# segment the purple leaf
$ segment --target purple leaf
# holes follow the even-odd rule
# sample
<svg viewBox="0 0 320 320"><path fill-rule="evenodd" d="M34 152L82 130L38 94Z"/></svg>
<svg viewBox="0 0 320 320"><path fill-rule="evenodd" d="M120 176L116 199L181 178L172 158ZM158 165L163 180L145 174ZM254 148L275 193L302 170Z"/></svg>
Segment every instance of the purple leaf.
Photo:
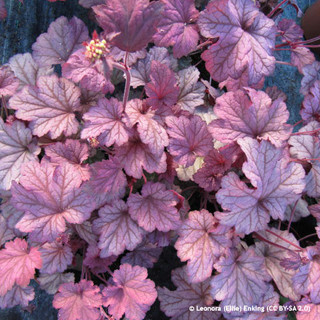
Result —
<svg viewBox="0 0 320 320"><path fill-rule="evenodd" d="M122 169L123 164L115 157L111 157L107 160L102 160L101 162L97 162L91 165L92 176L88 184L90 189L95 193L102 193L100 192L109 193L113 197L117 197L122 195L125 190L127 183L126 177Z"/></svg>
<svg viewBox="0 0 320 320"><path fill-rule="evenodd" d="M178 231L179 237L175 245L178 257L183 261L188 261L187 268L188 279L193 283L197 283L208 279L211 275L213 269L213 265L223 253L223 251L232 245L226 234L229 229L219 224L218 220L210 213L206 210L199 211L193 211L189 212L188 219L184 221Z"/></svg>
<svg viewBox="0 0 320 320"><path fill-rule="evenodd" d="M160 21L158 25L158 30L154 37L155 44L160 47L162 46L166 47L173 46L173 54L175 58L180 58L187 55L192 51L195 50L199 39L198 29L195 23L198 17L199 13L195 8L193 0L162 0L164 7Z"/></svg>
<svg viewBox="0 0 320 320"><path fill-rule="evenodd" d="M2 20L6 18L7 16L7 12L5 4L5 1L4 0L0 0L0 20Z"/></svg>
<svg viewBox="0 0 320 320"><path fill-rule="evenodd" d="M11 96L15 93L19 86L19 80L15 76L11 69L7 66L1 66L0 69L0 95L3 96Z"/></svg>
<svg viewBox="0 0 320 320"><path fill-rule="evenodd" d="M126 113L128 117L128 126L133 127L137 122L138 124L137 128L141 141L146 144L147 144L151 151L158 154L162 152L169 143L169 139L165 129L157 120L159 120L154 110L148 107L145 102L139 99L133 99L128 102L126 108Z"/></svg>
<svg viewBox="0 0 320 320"><path fill-rule="evenodd" d="M112 205L106 205L99 210L99 218L93 221L93 231L99 235L99 247L101 250L100 256L103 258L109 257L113 255L118 255L123 253L125 249L132 250L142 241L142 237L143 231L131 217L128 211L128 208L124 201L120 200L114 200Z"/></svg>
<svg viewBox="0 0 320 320"><path fill-rule="evenodd" d="M46 243L40 247L39 251L40 251L43 264L41 270L42 273L52 274L58 272L62 272L66 270L68 265L72 263L73 254L70 246L62 244L63 243L54 242L52 243Z"/></svg>
<svg viewBox="0 0 320 320"><path fill-rule="evenodd" d="M62 69L62 76L75 82L80 82L81 88L91 90L95 92L101 92L105 94L110 92L111 94L114 90L114 86L110 81L112 66L107 60L97 59L94 61L86 56L86 49L79 49L70 56L66 63L63 64Z"/></svg>
<svg viewBox="0 0 320 320"><path fill-rule="evenodd" d="M169 152L173 157L176 162L182 165L191 166L194 162L197 156L206 156L213 147L213 143L211 135L209 133L205 122L201 120L201 118L197 116L193 116L191 120L183 116L178 118L174 117L168 117L166 122L169 127L167 131L170 137L170 142L168 148Z"/></svg>
<svg viewBox="0 0 320 320"><path fill-rule="evenodd" d="M0 246L3 246L6 242L15 238L15 235L12 229L8 228L7 224L7 220L3 215L3 204L1 204L1 208L0 223Z"/></svg>
<svg viewBox="0 0 320 320"><path fill-rule="evenodd" d="M320 122L320 80L316 80L310 89L308 94L306 95L305 96L303 101L302 108L300 111L300 114L302 118L305 122L309 122L313 120Z"/></svg>
<svg viewBox="0 0 320 320"><path fill-rule="evenodd" d="M26 287L34 276L35 272L35 269L40 269L42 265L41 255L37 247L32 247L28 248L27 242L23 239L16 238L14 241L7 242L4 249L0 250L0 277L2 278L2 282L0 288L0 297L3 297L7 292L13 288L15 284L22 287Z"/></svg>
<svg viewBox="0 0 320 320"><path fill-rule="evenodd" d="M19 121L15 121L11 124L4 123L2 119L0 119L0 188L3 189L8 190L11 186L12 181L18 181L20 176L20 171L22 164L31 161L38 161L37 155L39 154L41 150L32 138L31 130L25 127L24 123Z"/></svg>
<svg viewBox="0 0 320 320"><path fill-rule="evenodd" d="M177 104L179 106L184 110L188 111L191 113L193 113L196 107L204 104L205 87L202 83L198 81L200 74L199 70L196 67L192 66L185 69L178 71L178 84L180 89Z"/></svg>
<svg viewBox="0 0 320 320"><path fill-rule="evenodd" d="M63 78L59 78L55 75L50 76L44 76L39 79L36 87L27 86L20 92L10 99L10 108L17 110L16 117L23 120L31 121L30 126L34 134L40 137L48 133L50 138L54 139L57 138L62 134L69 136L77 132L79 124L75 117L75 111L80 110L80 89L73 83Z"/></svg>
<svg viewBox="0 0 320 320"><path fill-rule="evenodd" d="M213 79L219 82L226 80L228 76L235 79L239 78L246 68L248 72L248 85L257 84L264 77L273 73L275 66L275 60L272 49L275 43L276 28L273 21L260 12L252 1L244 0L220 0L216 1L211 1L207 6L205 10L200 13L198 23L201 33L204 37L211 38L219 37L218 42L210 46L201 56L206 63L206 67Z"/></svg>
<svg viewBox="0 0 320 320"><path fill-rule="evenodd" d="M177 101L179 94L179 89L177 85L177 81L173 72L169 68L166 64L163 64L157 61L151 61L151 70L150 74L151 82L147 83L145 87L145 90L148 97L147 102L150 105L154 108L159 108L164 105L172 107Z"/></svg>
<svg viewBox="0 0 320 320"><path fill-rule="evenodd" d="M150 173L156 172L157 173L162 173L166 172L167 167L166 160L166 155L163 150L159 153L152 152L149 146L143 143L137 133L138 132L134 132L133 136L129 138L129 141L125 144L119 147L116 147L116 156L123 165L125 170L126 174L133 177L137 179L141 178L143 173L143 169Z"/></svg>
<svg viewBox="0 0 320 320"><path fill-rule="evenodd" d="M215 300L222 301L220 305L222 308L227 305L232 305L242 307L245 305L259 305L260 300L267 291L268 287L266 281L271 280L264 266L264 262L263 258L256 255L253 249L249 249L241 254L235 252L235 250L230 251L226 258L219 261L219 270L220 274L214 276L211 282L211 295ZM231 315L236 316L238 312L234 311Z"/></svg>
<svg viewBox="0 0 320 320"><path fill-rule="evenodd" d="M99 25L105 30L106 34L116 34L111 41L111 43L123 51L134 52L143 49L151 40L156 31L156 28L160 17L162 5L158 2L149 3L149 0L124 0L120 2L117 0L106 0L105 4L93 7Z"/></svg>
<svg viewBox="0 0 320 320"><path fill-rule="evenodd" d="M319 139L311 134L302 134L290 137L289 143L292 147L290 149L290 153L294 158L303 159L320 159L320 146ZM305 160L311 164L311 168L306 177L306 190L307 194L311 197L320 197L320 160ZM298 132L307 132L319 129L320 125L317 121L312 121L307 125L301 128Z"/></svg>
<svg viewBox="0 0 320 320"><path fill-rule="evenodd" d="M221 314L220 312L200 311L189 311L189 306L196 306L198 308L211 306L207 303L214 300L210 296L210 281L209 279L203 282L195 284L185 280L188 278L186 267L173 270L171 280L178 289L171 291L166 288L157 287L158 294L158 298L160 301L160 308L167 316L174 320L182 320L186 319L191 320L216 320L220 319Z"/></svg>
<svg viewBox="0 0 320 320"><path fill-rule="evenodd" d="M64 143L58 142L45 148L45 152L47 157L49 158L51 163L59 165L67 162L71 164L76 171L77 169L80 173L83 181L88 180L90 177L89 169L89 165L82 165L82 162L86 160L89 156L89 150L88 145L77 140L67 139Z"/></svg>
<svg viewBox="0 0 320 320"><path fill-rule="evenodd" d="M83 117L85 121L85 126L81 133L82 139L97 137L104 145L108 147L114 144L121 145L125 144L128 140L129 134L124 123L122 121L123 106L121 102L114 98L109 99L103 98L98 101L97 106L91 108Z"/></svg>
<svg viewBox="0 0 320 320"><path fill-rule="evenodd" d="M126 58L126 51L123 51L121 50L117 47L112 47L111 51L110 49L110 54L115 61L120 61L125 62L126 59L127 66L131 66L137 62L137 60L145 58L147 53L146 49L143 49L139 51L133 52L128 53Z"/></svg>
<svg viewBox="0 0 320 320"><path fill-rule="evenodd" d="M305 295L309 294L312 303L316 304L320 304L320 280L319 275L320 269L319 254L320 254L318 246L310 246L306 249L309 262L299 268L299 270L296 275L293 276L293 283L295 291L300 294Z"/></svg>
<svg viewBox="0 0 320 320"><path fill-rule="evenodd" d="M310 90L313 86L315 82L315 81L320 80L320 62L318 61L313 62L313 63L302 68L303 77L301 81L301 84L300 93L304 95L308 94Z"/></svg>
<svg viewBox="0 0 320 320"><path fill-rule="evenodd" d="M31 85L36 86L38 79L42 76L48 76L53 74L53 68L48 66L43 67L39 67L32 57L31 53L26 53L24 54L17 54L10 58L9 63L10 68L12 69L15 75L20 81L20 86L22 87L26 85Z"/></svg>
<svg viewBox="0 0 320 320"><path fill-rule="evenodd" d="M100 255L101 250L100 250L96 244L94 245L89 245L87 250L86 253L85 259L83 260L83 264L88 267L89 267L92 272L95 273L103 273L107 272L108 268L108 266L112 264L117 258L116 256L111 256L107 258L101 258Z"/></svg>
<svg viewBox="0 0 320 320"><path fill-rule="evenodd" d="M48 29L48 32L40 35L32 46L33 53L33 57L40 67L49 66L66 62L71 54L82 47L82 42L89 40L88 29L82 21L76 17L73 17L70 21L65 17L62 16L51 23Z"/></svg>
<svg viewBox="0 0 320 320"><path fill-rule="evenodd" d="M292 42L301 41L303 37L303 31L299 25L298 26L294 20L293 20L282 18L279 22L277 26L278 27L278 31L284 39L283 42L287 41Z"/></svg>
<svg viewBox="0 0 320 320"><path fill-rule="evenodd" d="M121 260L121 264L127 263L133 266L140 266L146 268L152 268L155 262L156 263L157 262L162 251L162 248L157 247L156 245L151 243L146 240L145 240L135 248L132 252L128 252Z"/></svg>
<svg viewBox="0 0 320 320"><path fill-rule="evenodd" d="M122 264L119 269L114 272L112 280L112 285L110 285L103 290L103 294L104 298L103 305L108 307L108 311L116 320L120 320L124 314L129 320L142 320L152 304L155 302L157 296L157 292L153 281L147 279L147 271L145 268L138 266L133 267L128 264Z"/></svg>
<svg viewBox="0 0 320 320"><path fill-rule="evenodd" d="M18 285L13 285L15 286L2 297L0 297L0 309L4 309L11 308L18 305L22 307L27 307L29 303L29 301L33 300L35 296L34 288L30 286L22 287Z"/></svg>
<svg viewBox="0 0 320 320"><path fill-rule="evenodd" d="M149 232L156 230L167 232L179 228L180 216L176 207L174 207L178 204L177 197L172 192L167 190L165 185L161 183L156 183L148 182L142 187L141 194L130 194L127 201L130 215L138 224L142 228Z"/></svg>
<svg viewBox="0 0 320 320"><path fill-rule="evenodd" d="M219 119L210 122L209 129L214 138L224 143L231 143L240 138L249 137L267 140L271 141L278 148L288 139L291 132L291 126L286 124L289 118L289 113L284 102L280 99L273 102L267 94L261 91L256 91L253 89L245 88L246 92L239 90L235 92L228 92L217 98L214 112Z"/></svg>
<svg viewBox="0 0 320 320"><path fill-rule="evenodd" d="M100 316L100 312L97 308L101 307L102 299L99 287L95 286L92 281L82 280L80 282L75 284L71 282L62 284L59 288L59 292L55 294L54 298L53 303L54 308L59 309L58 317L62 320L76 320L83 319L98 320Z"/></svg>
<svg viewBox="0 0 320 320"><path fill-rule="evenodd" d="M53 241L62 233L66 230L66 220L70 223L80 224L89 218L91 213L95 206L89 194L84 191L80 186L82 181L80 173L74 169L72 165L66 163L63 165L56 167L48 163L42 163L30 162L23 167L20 185L15 183L12 189L13 196L12 203L16 208L25 212L25 214L15 227L24 232L31 232L30 236L36 241Z"/></svg>
<svg viewBox="0 0 320 320"><path fill-rule="evenodd" d="M168 66L172 70L177 70L177 60L171 56L166 48L152 47L149 51L147 55L143 60L139 60L131 70L132 75L131 84L132 87L135 88L138 86L145 85L150 81L150 77L151 65L152 61L157 61Z"/></svg>
<svg viewBox="0 0 320 320"><path fill-rule="evenodd" d="M74 273L62 273L58 272L60 273L48 274L42 274L42 272L38 278L40 285L41 289L46 291L49 294L55 294L62 283L74 282L75 278L75 277Z"/></svg>
<svg viewBox="0 0 320 320"><path fill-rule="evenodd" d="M293 270L287 270L282 267L281 263L281 259L290 258L290 253L297 249L296 246L299 247L299 243L292 234L286 231L283 231L272 228L270 230L285 239L286 239L297 246L290 245L288 242L282 240L278 237L268 232L259 232L259 234L269 241L277 244L290 250L286 250L264 242L256 242L256 248L255 250L258 255L264 257L265 261L265 265L268 272L273 279L282 296L286 297L294 301L300 300L300 295L296 293L293 287L292 278L296 272Z"/></svg>
<svg viewBox="0 0 320 320"><path fill-rule="evenodd" d="M288 204L295 202L300 197L305 185L304 179L305 173L301 165L296 163L288 163L288 160L282 150L276 148L270 143L266 141L259 142L250 138L244 138L237 141L246 156L248 161L243 164L242 170L251 183L256 189L251 189L243 182L239 178L233 171L222 179L222 187L218 192L216 197L223 209L229 211L221 212L216 212L215 215L224 224L230 226L234 226L238 233L243 232L247 234L257 231L265 229L270 219L270 215L275 219L279 219L283 220L285 210Z"/></svg>

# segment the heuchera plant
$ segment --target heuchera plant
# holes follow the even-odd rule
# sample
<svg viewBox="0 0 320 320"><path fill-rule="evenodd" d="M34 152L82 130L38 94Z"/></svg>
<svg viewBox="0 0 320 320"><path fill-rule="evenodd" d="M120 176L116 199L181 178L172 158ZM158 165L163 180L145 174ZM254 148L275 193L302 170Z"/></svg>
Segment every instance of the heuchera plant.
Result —
<svg viewBox="0 0 320 320"><path fill-rule="evenodd" d="M115 319L142 320L158 298L163 314L174 320L242 319L247 320L282 320L293 316L300 320L320 320L320 134L320 64L309 49L317 38L304 41L302 29L292 20L282 19L281 13L288 4L297 8L295 1L214 0L210 1L174 0L80 0L79 4L93 11L101 32L94 31L91 37L85 24L78 18L60 17L51 23L47 32L39 36L32 47L32 53L17 54L0 68L1 115L0 122L0 189L2 198L0 221L0 308L26 307L36 296L30 282L33 278L42 289L53 295L53 307L57 309L60 320L92 320ZM275 87L264 87L265 76L273 76L276 63L292 65L302 73L301 92L305 96L300 113L300 130L290 123L285 94ZM148 273L168 246L174 249L181 266L173 270L171 279L176 288L171 290L150 279ZM292 225L311 214L315 230L301 238ZM277 61L276 50L289 50L291 61ZM0 1L0 18L6 18L4 1ZM56 64L61 72L54 72Z"/></svg>

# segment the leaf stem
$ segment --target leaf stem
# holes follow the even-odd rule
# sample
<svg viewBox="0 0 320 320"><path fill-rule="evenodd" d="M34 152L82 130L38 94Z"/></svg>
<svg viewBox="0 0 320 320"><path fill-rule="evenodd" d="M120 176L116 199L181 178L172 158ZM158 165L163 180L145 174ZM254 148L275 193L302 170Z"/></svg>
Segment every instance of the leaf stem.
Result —
<svg viewBox="0 0 320 320"><path fill-rule="evenodd" d="M303 236L300 240L299 238L299 242L304 240L310 237L316 236L319 234L315 233L313 233L308 235L304 237Z"/></svg>
<svg viewBox="0 0 320 320"><path fill-rule="evenodd" d="M306 131L291 133L291 136L296 135L306 135L304 134L310 135L316 133L320 131L320 128L310 131Z"/></svg>
<svg viewBox="0 0 320 320"><path fill-rule="evenodd" d="M297 200L296 201L292 210L291 213L288 225L287 231L289 232L291 225L294 213L296 209L296 207L298 203L299 199Z"/></svg>
<svg viewBox="0 0 320 320"><path fill-rule="evenodd" d="M271 18L276 11L284 4L289 0L284 0L280 2L267 16L269 18Z"/></svg>
<svg viewBox="0 0 320 320"><path fill-rule="evenodd" d="M290 241L282 237L270 230L266 229L266 232L268 232L273 235L277 237L283 241L286 242L291 245L295 247L300 251L302 250L301 248Z"/></svg>

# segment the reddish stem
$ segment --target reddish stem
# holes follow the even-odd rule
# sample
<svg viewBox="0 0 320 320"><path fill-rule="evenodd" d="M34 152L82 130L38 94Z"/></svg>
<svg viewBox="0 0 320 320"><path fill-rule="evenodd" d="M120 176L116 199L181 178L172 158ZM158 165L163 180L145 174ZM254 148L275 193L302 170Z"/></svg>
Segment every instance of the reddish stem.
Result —
<svg viewBox="0 0 320 320"><path fill-rule="evenodd" d="M266 239L260 235L255 232L253 234L255 238L256 238L262 241L279 248L282 249L289 251L302 251L302 249L298 250L292 250L290 249L275 243Z"/></svg>
<svg viewBox="0 0 320 320"><path fill-rule="evenodd" d="M306 236L301 238L300 240L299 238L299 242L304 240L310 237L317 236L317 233L313 233L311 234Z"/></svg>
<svg viewBox="0 0 320 320"><path fill-rule="evenodd" d="M268 232L273 235L277 237L285 242L286 242L291 245L295 247L300 251L302 250L301 248L290 241L280 236L272 231L267 229L266 232Z"/></svg>
<svg viewBox="0 0 320 320"><path fill-rule="evenodd" d="M310 131L306 131L291 133L291 135L306 135L304 134L309 135L316 133L320 131L320 128Z"/></svg>
<svg viewBox="0 0 320 320"><path fill-rule="evenodd" d="M277 64L286 65L294 67L294 65L288 62L278 61L276 61Z"/></svg>
<svg viewBox="0 0 320 320"><path fill-rule="evenodd" d="M297 200L296 201L292 210L291 213L289 221L287 231L288 229L288 233L289 232L291 225L294 213L296 209L297 204L299 199Z"/></svg>
<svg viewBox="0 0 320 320"><path fill-rule="evenodd" d="M289 0L284 0L280 2L267 16L269 18L271 18L276 11L284 4Z"/></svg>
<svg viewBox="0 0 320 320"><path fill-rule="evenodd" d="M107 285L108 285L108 282L100 276L98 275L100 274L94 273L93 273L96 277L100 279L101 281Z"/></svg>
<svg viewBox="0 0 320 320"><path fill-rule="evenodd" d="M142 175L145 185L147 183L147 179L145 175L142 173Z"/></svg>
<svg viewBox="0 0 320 320"><path fill-rule="evenodd" d="M125 65L115 62L113 62L113 66L118 69L124 72L126 76L125 91L124 90L123 103L123 109L125 110L126 105L129 97L131 80L131 76L129 68L125 63ZM127 58L128 52L126 52L125 61L126 64Z"/></svg>
<svg viewBox="0 0 320 320"><path fill-rule="evenodd" d="M297 122L292 126L294 127L299 124L303 122L303 120L301 120Z"/></svg>
<svg viewBox="0 0 320 320"><path fill-rule="evenodd" d="M314 42L320 40L320 36L318 36L307 40L299 41L292 44L294 45L305 44Z"/></svg>

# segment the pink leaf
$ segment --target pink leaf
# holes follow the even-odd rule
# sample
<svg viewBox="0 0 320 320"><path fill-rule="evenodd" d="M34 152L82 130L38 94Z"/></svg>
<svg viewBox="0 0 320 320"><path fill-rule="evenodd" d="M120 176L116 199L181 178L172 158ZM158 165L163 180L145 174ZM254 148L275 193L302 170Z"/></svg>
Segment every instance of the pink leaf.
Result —
<svg viewBox="0 0 320 320"><path fill-rule="evenodd" d="M196 67L192 66L185 69L178 71L178 83L180 91L179 94L177 104L179 106L184 110L188 111L191 113L193 113L196 107L204 104L205 87L202 83L198 81L200 74L199 70Z"/></svg>
<svg viewBox="0 0 320 320"><path fill-rule="evenodd" d="M299 47L293 48L291 50L291 63L295 66L296 66L299 72L302 73L303 73L303 67L307 66L307 65L311 64L315 61L315 57L313 53L311 52L309 48L303 47Z"/></svg>
<svg viewBox="0 0 320 320"><path fill-rule="evenodd" d="M93 7L99 25L104 29L107 34L114 33L115 35L111 41L112 44L116 46L121 50L131 52L138 51L146 47L151 40L156 31L156 27L159 21L162 5L158 2L149 3L149 0L124 0L120 2L117 0L106 0L105 4Z"/></svg>
<svg viewBox="0 0 320 320"><path fill-rule="evenodd" d="M178 230L179 237L175 245L178 257L183 261L188 261L187 268L188 279L193 283L197 283L208 279L211 275L213 269L213 265L223 253L223 251L232 245L226 234L229 229L219 224L218 220L210 213L206 210L202 209L201 211L193 211L189 212L188 219L184 221L182 225Z"/></svg>
<svg viewBox="0 0 320 320"><path fill-rule="evenodd" d="M50 76L45 76L40 78L37 83L37 87L26 87L20 92L10 99L10 108L17 110L16 117L23 120L31 121L30 126L34 134L40 137L48 133L51 139L57 138L62 134L69 136L77 132L79 124L75 116L74 112L80 110L80 89L73 83L63 78L59 78L55 75Z"/></svg>
<svg viewBox="0 0 320 320"><path fill-rule="evenodd" d="M45 291L49 294L55 294L62 283L73 282L75 281L75 277L74 273L62 273L58 272L60 273L48 274L41 274L38 278L38 280L40 284L40 288Z"/></svg>
<svg viewBox="0 0 320 320"><path fill-rule="evenodd" d="M129 119L130 128L131 127L138 123L137 129L142 142L148 145L150 149L153 153L161 153L164 149L169 143L169 139L165 129L158 121L155 111L147 106L145 102L139 99L133 99L128 102L126 108L126 113Z"/></svg>
<svg viewBox="0 0 320 320"><path fill-rule="evenodd" d="M97 162L91 165L92 176L88 184L90 189L95 193L99 193L103 192L108 193L113 197L119 196L124 192L127 185L126 177L122 169L123 165L117 158L113 157L106 160L102 160L101 162Z"/></svg>
<svg viewBox="0 0 320 320"><path fill-rule="evenodd" d="M173 106L177 101L179 94L179 90L175 76L173 72L166 65L161 63L157 61L151 61L151 72L150 74L151 82L147 83L145 87L146 94L148 95L147 103L154 108L159 108L164 105Z"/></svg>
<svg viewBox="0 0 320 320"><path fill-rule="evenodd" d="M280 99L273 102L266 93L252 89L246 88L246 92L239 90L235 92L228 92L217 98L214 112L219 119L210 122L209 129L214 138L224 143L230 143L240 138L249 137L268 140L278 147L282 145L284 141L288 139L291 132L291 126L286 124L289 118L289 113L284 102Z"/></svg>
<svg viewBox="0 0 320 320"><path fill-rule="evenodd" d="M285 210L288 204L292 203L300 197L305 185L304 179L305 173L301 165L296 163L289 163L281 149L277 149L270 143L266 141L259 142L250 138L238 139L238 143L246 155L248 161L243 164L242 170L251 183L256 189L251 189L243 182L239 178L233 171L222 179L222 187L217 193L216 198L226 212L216 212L215 215L224 224L230 226L234 226L238 233L243 232L247 234L257 231L265 229L270 219L270 215L275 219L279 219L283 220Z"/></svg>
<svg viewBox="0 0 320 320"><path fill-rule="evenodd" d="M177 70L177 60L171 56L166 48L161 48L155 46L150 49L146 57L142 60L140 60L132 67L131 72L132 73L131 86L134 88L141 85L145 85L150 81L150 77L151 65L152 61L157 61L168 66L172 70Z"/></svg>
<svg viewBox="0 0 320 320"><path fill-rule="evenodd" d="M128 141L129 135L124 123L122 121L123 106L121 102L114 98L109 99L104 98L99 100L97 106L91 108L83 117L85 121L85 126L81 133L81 136L83 139L91 137L99 137L99 139L104 145L108 147L114 144L121 145Z"/></svg>
<svg viewBox="0 0 320 320"><path fill-rule="evenodd" d="M121 146L116 148L116 156L122 164L127 175L131 176L137 179L141 178L143 173L143 169L150 173L156 172L157 173L163 173L167 170L166 159L166 155L163 150L159 153L153 153L149 146L143 143L137 133L135 131L133 135L128 142Z"/></svg>
<svg viewBox="0 0 320 320"><path fill-rule="evenodd" d="M222 308L227 305L235 305L239 307L255 305L259 305L261 299L267 290L268 287L266 281L271 280L264 266L264 262L263 258L256 255L253 249L249 249L241 254L235 252L235 250L230 251L226 258L221 260L218 265L220 274L214 276L211 282L211 295L215 300L222 301L220 305ZM236 316L238 312L234 311L231 315Z"/></svg>
<svg viewBox="0 0 320 320"><path fill-rule="evenodd" d="M317 80L320 80L320 63L319 61L315 61L315 62L302 68L303 77L301 81L301 84L300 93L304 95L308 94L309 91Z"/></svg>
<svg viewBox="0 0 320 320"><path fill-rule="evenodd" d="M210 296L210 281L209 279L203 282L195 284L185 280L188 278L186 267L173 270L171 280L178 289L171 291L166 288L157 287L158 294L158 298L160 301L160 308L166 315L172 319L205 320L216 320L220 319L221 314L220 312L200 311L189 311L189 306L197 306L197 308L208 307L213 303L207 303L214 300Z"/></svg>
<svg viewBox="0 0 320 320"><path fill-rule="evenodd" d="M30 286L24 287L22 287L18 285L14 285L12 289L7 292L3 297L0 297L0 309L3 309L12 308L15 306L27 307L29 303L29 302L33 300L35 296L34 288Z"/></svg>
<svg viewBox="0 0 320 320"><path fill-rule="evenodd" d="M8 190L11 186L12 181L18 181L20 176L20 170L23 163L30 161L38 161L37 155L39 154L41 150L32 138L31 130L25 127L24 123L19 121L15 121L11 124L4 123L2 119L0 119L0 188Z"/></svg>
<svg viewBox="0 0 320 320"><path fill-rule="evenodd" d="M147 279L147 271L145 268L138 266L133 267L128 264L122 264L119 269L114 272L112 285L110 285L103 290L104 301L102 305L108 307L108 311L116 320L120 320L124 314L128 318L131 320L142 320L152 304L155 302L157 296L157 292L153 281Z"/></svg>
<svg viewBox="0 0 320 320"><path fill-rule="evenodd" d="M38 79L42 76L53 75L53 68L49 66L39 67L32 57L31 53L26 53L24 54L17 54L10 58L9 63L10 68L12 69L15 75L20 81L20 86L31 85L36 86Z"/></svg>
<svg viewBox="0 0 320 320"><path fill-rule="evenodd" d="M70 21L65 17L62 16L51 23L48 29L48 32L40 35L32 46L33 53L33 57L40 67L49 66L56 64L61 64L67 61L71 54L82 47L82 42L89 40L88 30L84 23L76 17L73 17Z"/></svg>
<svg viewBox="0 0 320 320"><path fill-rule="evenodd" d="M80 282L75 284L70 282L62 284L59 288L59 292L54 296L53 305L55 309L60 309L58 315L59 319L64 320L78 320L83 319L98 320L101 312L97 309L102 305L102 299L99 287L95 286L92 281L82 280Z"/></svg>
<svg viewBox="0 0 320 320"><path fill-rule="evenodd" d="M39 249L43 263L41 270L42 273L52 274L56 272L62 272L66 270L68 265L72 263L73 254L71 250L70 246L62 244L63 243L54 242L52 243L46 243Z"/></svg>
<svg viewBox="0 0 320 320"><path fill-rule="evenodd" d="M99 218L93 221L93 228L94 232L100 235L99 240L99 247L101 250L100 256L103 258L109 257L112 255L118 255L123 253L125 249L132 250L142 241L142 237L143 231L131 217L128 211L128 208L124 201L120 200L114 200L112 205L106 205L101 209L99 211Z"/></svg>
<svg viewBox="0 0 320 320"><path fill-rule="evenodd" d="M23 169L20 181L21 185L15 184L12 188L13 198L12 203L16 208L25 212L25 214L16 226L20 230L26 232L30 232L33 239L37 241L53 241L62 233L66 230L66 220L70 223L80 224L89 218L91 213L95 206L89 194L84 191L80 186L82 181L80 173L74 169L72 165L66 163L63 165L56 167L48 163L43 163L29 162Z"/></svg>
<svg viewBox="0 0 320 320"><path fill-rule="evenodd" d="M140 266L146 268L152 268L155 262L156 263L157 262L162 251L162 248L157 247L156 245L151 243L146 240L145 240L135 248L132 252L128 252L121 260L121 264L122 264L126 263L131 265L132 266Z"/></svg>
<svg viewBox="0 0 320 320"><path fill-rule="evenodd" d="M155 44L158 46L165 46L163 47L173 46L173 54L175 58L180 58L187 55L192 51L195 50L199 39L198 29L195 23L198 17L199 12L195 8L193 0L161 0L164 4L164 8L161 19L158 25L158 30L154 37Z"/></svg>
<svg viewBox="0 0 320 320"><path fill-rule="evenodd" d="M5 96L11 96L15 93L19 86L19 81L15 76L14 74L8 66L1 66L0 69L0 95Z"/></svg>
<svg viewBox="0 0 320 320"><path fill-rule="evenodd" d="M297 315L296 313L297 320L302 320L319 319L320 317L320 305L318 304L313 304L306 298L305 298L301 300L303 301L298 302L297 305L299 309Z"/></svg>
<svg viewBox="0 0 320 320"><path fill-rule="evenodd" d="M229 77L236 79L241 75L246 68L248 69L248 85L257 84L264 77L273 73L275 66L275 59L272 52L275 42L276 29L273 21L260 12L252 1L244 0L219 0L210 2L207 6L205 10L200 13L198 23L201 34L205 37L212 38L219 37L218 43L212 45L202 54L202 58L206 63L206 68L210 73L211 77L218 82L225 80Z"/></svg>
<svg viewBox="0 0 320 320"><path fill-rule="evenodd" d="M45 148L45 154L50 158L50 162L57 165L62 164L66 162L70 163L74 168L74 169L79 171L84 181L90 179L89 166L87 165L82 165L82 162L86 160L89 156L89 152L88 145L80 142L81 141L75 140L67 139L64 143L58 142Z"/></svg>
<svg viewBox="0 0 320 320"><path fill-rule="evenodd" d="M7 242L4 249L0 250L0 276L2 280L2 283L0 287L0 297L4 296L16 284L22 287L26 287L34 276L35 269L40 269L42 265L41 255L37 248L34 247L28 248L28 245L26 241L22 239L17 238L13 241Z"/></svg>
<svg viewBox="0 0 320 320"><path fill-rule="evenodd" d="M72 54L67 61L62 67L62 76L75 82L80 82L81 88L91 90L95 92L101 92L105 94L110 92L111 94L114 90L114 86L110 81L112 66L108 64L108 60L96 59L94 62L85 55L86 51L81 48Z"/></svg>
<svg viewBox="0 0 320 320"><path fill-rule="evenodd" d="M167 131L170 137L170 142L168 148L169 152L173 157L175 161L182 165L191 166L194 162L197 156L206 156L213 147L213 143L212 138L209 133L205 122L201 120L200 116L193 116L190 120L184 116L178 118L174 117L168 117L166 121L168 127Z"/></svg>
<svg viewBox="0 0 320 320"><path fill-rule="evenodd" d="M265 261L265 265L268 272L273 279L282 296L286 297L294 301L300 300L300 295L295 291L293 287L292 278L297 271L291 270L285 270L280 263L282 259L289 258L291 250L293 251L296 250L296 246L291 245L287 242L280 239L276 236L268 232L259 232L259 234L269 241L277 244L290 250L286 250L264 242L256 242L256 248L255 250L258 255L264 257ZM286 231L283 231L272 228L273 229L269 229L274 233L287 240L299 247L299 243L292 234Z"/></svg>
<svg viewBox="0 0 320 320"><path fill-rule="evenodd" d="M319 139L311 134L294 135L289 139L289 143L292 147L290 149L290 153L294 158L303 159L320 159L320 146ZM320 160L305 160L311 164L311 168L306 177L306 190L307 194L311 197L320 197ZM319 129L320 125L317 121L312 121L307 125L301 128L298 132L306 132Z"/></svg>
<svg viewBox="0 0 320 320"><path fill-rule="evenodd" d="M320 304L320 279L319 275L320 271L319 252L319 246L308 246L307 249L307 255L309 262L300 267L298 272L292 277L294 288L297 293L304 295L309 294L312 303L316 304Z"/></svg>
<svg viewBox="0 0 320 320"><path fill-rule="evenodd" d="M301 116L304 121L309 122L313 120L320 122L320 80L316 80L310 89L309 94L305 95L300 113Z"/></svg>
<svg viewBox="0 0 320 320"><path fill-rule="evenodd" d="M170 230L174 230L178 228L180 220L180 216L177 210L176 206L178 202L176 197L172 192L167 190L165 185L161 183L155 183L149 182L143 185L141 192L142 195L136 194L131 194L128 198L127 202L129 209L130 216L144 229L149 232L155 231L155 229L166 232Z"/></svg>

